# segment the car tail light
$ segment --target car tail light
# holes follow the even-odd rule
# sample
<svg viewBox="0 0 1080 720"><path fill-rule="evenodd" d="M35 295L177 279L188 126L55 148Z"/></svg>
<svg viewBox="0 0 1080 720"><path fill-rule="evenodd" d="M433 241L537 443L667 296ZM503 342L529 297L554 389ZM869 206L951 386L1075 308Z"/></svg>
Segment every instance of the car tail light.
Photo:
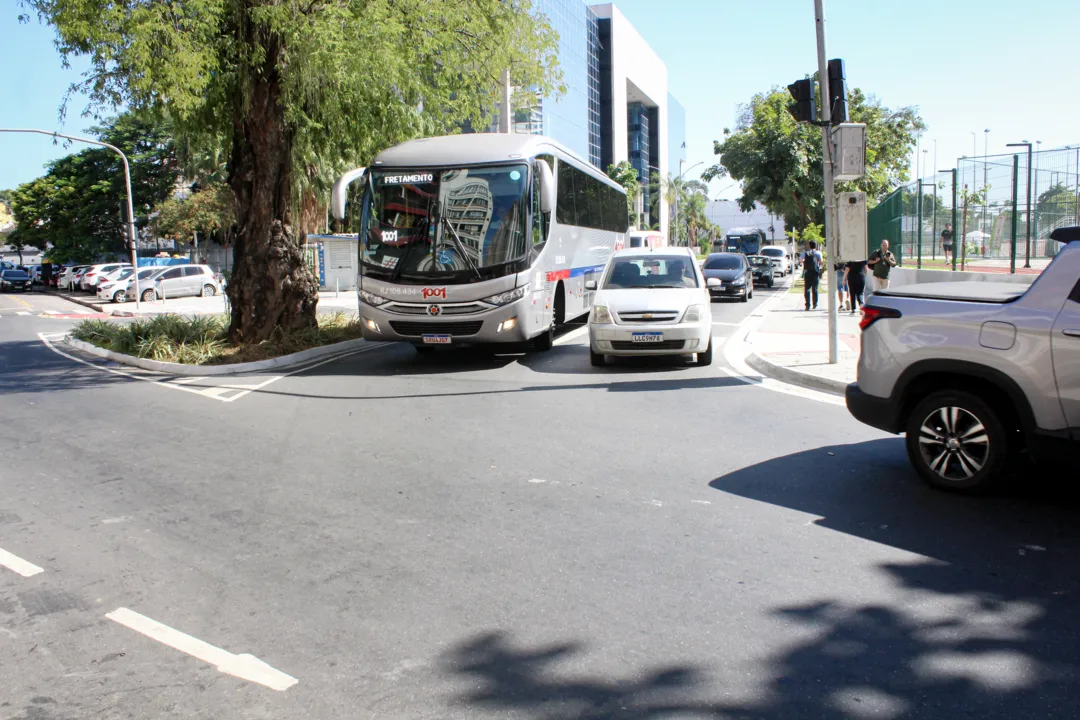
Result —
<svg viewBox="0 0 1080 720"><path fill-rule="evenodd" d="M864 306L862 309L862 317L859 323L860 329L864 331L870 327L875 322L881 319L892 318L901 318L901 313L897 309L872 306Z"/></svg>

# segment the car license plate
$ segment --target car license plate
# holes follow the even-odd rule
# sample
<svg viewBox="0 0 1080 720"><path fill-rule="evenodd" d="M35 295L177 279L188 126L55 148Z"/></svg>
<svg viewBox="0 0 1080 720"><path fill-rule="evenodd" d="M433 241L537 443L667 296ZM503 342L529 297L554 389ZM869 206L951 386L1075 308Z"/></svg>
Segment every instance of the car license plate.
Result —
<svg viewBox="0 0 1080 720"><path fill-rule="evenodd" d="M640 333L632 333L632 341L636 343L652 343L661 342L663 339L663 334L659 332L644 332Z"/></svg>
<svg viewBox="0 0 1080 720"><path fill-rule="evenodd" d="M428 344L451 344L451 336L448 334L426 334L422 336L423 343Z"/></svg>

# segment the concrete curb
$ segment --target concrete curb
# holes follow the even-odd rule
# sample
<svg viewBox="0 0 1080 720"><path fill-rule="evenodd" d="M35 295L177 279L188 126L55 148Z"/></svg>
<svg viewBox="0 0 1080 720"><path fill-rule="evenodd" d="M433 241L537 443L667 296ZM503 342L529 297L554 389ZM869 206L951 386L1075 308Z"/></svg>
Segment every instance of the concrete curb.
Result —
<svg viewBox="0 0 1080 720"><path fill-rule="evenodd" d="M780 381L814 390L840 395L844 395L847 386L845 382L828 378L824 378L790 368L777 365L767 360L755 352L751 352L745 359L746 364L763 375Z"/></svg>
<svg viewBox="0 0 1080 720"><path fill-rule="evenodd" d="M61 299L62 299L82 306L103 314L107 314L102 305L93 303L87 300L71 295L66 295L58 293L55 295Z"/></svg>
<svg viewBox="0 0 1080 720"><path fill-rule="evenodd" d="M367 343L362 339L356 339L314 348L296 353L266 360L226 365L200 366L158 361L136 357L107 350L68 336L64 340L69 346L97 357L148 370L176 375L200 377L210 376L231 375L275 369L290 369L313 360L327 358L356 350Z"/></svg>

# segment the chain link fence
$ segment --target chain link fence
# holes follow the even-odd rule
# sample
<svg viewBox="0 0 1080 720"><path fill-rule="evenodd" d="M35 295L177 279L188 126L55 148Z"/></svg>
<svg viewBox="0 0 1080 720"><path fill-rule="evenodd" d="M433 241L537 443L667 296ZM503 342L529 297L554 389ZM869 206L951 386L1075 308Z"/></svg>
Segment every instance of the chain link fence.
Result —
<svg viewBox="0 0 1080 720"><path fill-rule="evenodd" d="M955 175L951 170L901 186L868 213L868 251L875 249L887 239L901 264L920 267L953 267L953 254L956 269L1017 272L1042 270L1057 251L1059 245L1048 237L1055 228L1080 224L1080 147L1031 152L1024 148L1016 154L959 159ZM947 224L951 225L953 252L946 258L947 247L941 235Z"/></svg>

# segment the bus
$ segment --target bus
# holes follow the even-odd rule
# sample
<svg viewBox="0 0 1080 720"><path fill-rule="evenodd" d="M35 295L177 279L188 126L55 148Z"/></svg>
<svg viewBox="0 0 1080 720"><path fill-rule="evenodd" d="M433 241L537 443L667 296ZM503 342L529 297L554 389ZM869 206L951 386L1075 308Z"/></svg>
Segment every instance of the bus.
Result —
<svg viewBox="0 0 1080 720"><path fill-rule="evenodd" d="M345 172L334 185L331 201L333 216L344 221L350 196L358 203L359 239L358 305L363 337L368 340L409 342L422 351L440 346L498 343L530 343L535 350L551 349L556 326L590 311L594 293L586 289L587 280L598 279L614 251L625 244L629 221L624 189L556 141L543 136L519 134L464 134L407 141L381 152L368 167ZM356 182L359 193L347 191Z"/></svg>
<svg viewBox="0 0 1080 720"><path fill-rule="evenodd" d="M667 243L664 236L661 232L653 230L630 230L627 247L634 248L642 247L657 248L665 247Z"/></svg>
<svg viewBox="0 0 1080 720"><path fill-rule="evenodd" d="M760 249L766 242L766 237L762 230L752 227L743 227L729 229L720 240L714 241L714 252L734 252L749 255L759 254Z"/></svg>

